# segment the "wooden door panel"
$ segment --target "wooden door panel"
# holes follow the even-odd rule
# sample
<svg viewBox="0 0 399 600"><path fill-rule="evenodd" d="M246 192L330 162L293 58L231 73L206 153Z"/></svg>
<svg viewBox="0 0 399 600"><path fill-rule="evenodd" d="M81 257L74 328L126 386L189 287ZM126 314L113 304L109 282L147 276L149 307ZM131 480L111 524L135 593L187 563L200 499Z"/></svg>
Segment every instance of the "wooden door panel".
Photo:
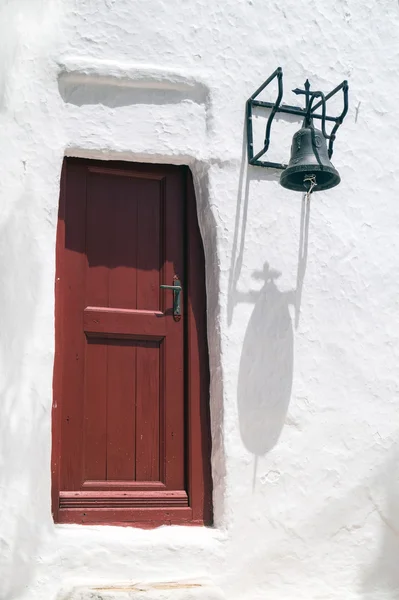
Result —
<svg viewBox="0 0 399 600"><path fill-rule="evenodd" d="M102 481L136 482L161 481L160 473L160 464L164 459L160 439L161 407L160 380L158 376L162 358L161 343L135 340L100 338L88 338L86 353L86 381L84 413L84 463L85 483L96 480L100 487Z"/></svg>
<svg viewBox="0 0 399 600"><path fill-rule="evenodd" d="M185 168L117 163L108 164L73 159L66 161L57 245L57 339L63 343L57 346L54 387L59 399L54 405L54 415L58 418L59 436L53 446L53 468L58 475L54 483L54 515L59 522L119 522L140 523L187 522L201 514L201 501L191 496L195 512L188 503L191 476L201 481L204 471L202 467L192 476L186 467L193 462L193 452L187 453L187 444L197 444L200 454L205 446L187 437L186 417L190 417L188 390L192 389L195 402L206 395L206 388L200 391L192 369L187 367L191 350L194 361L205 346L191 346L186 309L192 305L186 284L186 172ZM160 289L161 284L171 285L177 275L183 284L183 314L179 320L173 317L173 292ZM196 229L189 233L196 239Z"/></svg>
<svg viewBox="0 0 399 600"><path fill-rule="evenodd" d="M87 187L86 251L88 263L86 305L129 309L160 310L160 275L163 262L166 260L161 221L163 211L164 197L162 193L162 180L144 179L99 173L95 171L88 174Z"/></svg>

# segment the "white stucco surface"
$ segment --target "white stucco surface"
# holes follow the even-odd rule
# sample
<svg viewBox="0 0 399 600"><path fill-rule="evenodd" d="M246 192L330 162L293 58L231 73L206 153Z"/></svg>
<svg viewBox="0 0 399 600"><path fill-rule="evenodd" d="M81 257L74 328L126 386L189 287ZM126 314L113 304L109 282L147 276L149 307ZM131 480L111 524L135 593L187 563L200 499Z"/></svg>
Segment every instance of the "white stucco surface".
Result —
<svg viewBox="0 0 399 600"><path fill-rule="evenodd" d="M310 3L303 0L184 0L0 0L0 599L106 598L206 599L226 597L232 600L397 599L399 592L399 417L399 382L398 121L399 7L396 0L342 0ZM110 527L54 526L50 509L50 472L54 307L55 243L60 171L64 155L186 164L192 168L206 256L210 361L215 526L211 529L172 527L149 531ZM298 102L290 91L309 78L314 87L327 91L347 78L350 85L350 110L335 144L334 163L343 178L340 187L313 196L307 216L300 195L279 187L279 173L246 165L244 131L245 100L278 65L284 67L285 103ZM298 120L279 116L272 133L271 159L286 161ZM264 121L254 123L262 137ZM206 578L206 586L189 586Z"/></svg>

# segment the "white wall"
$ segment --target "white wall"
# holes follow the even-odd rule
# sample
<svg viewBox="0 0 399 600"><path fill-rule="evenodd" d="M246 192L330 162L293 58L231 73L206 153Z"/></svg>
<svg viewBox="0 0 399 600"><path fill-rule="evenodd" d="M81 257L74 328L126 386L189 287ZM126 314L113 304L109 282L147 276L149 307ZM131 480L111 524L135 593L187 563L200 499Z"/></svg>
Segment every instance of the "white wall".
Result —
<svg viewBox="0 0 399 600"><path fill-rule="evenodd" d="M399 7L396 0L337 0L333 2L238 0L1 0L0 5L0 549L0 598L52 599L75 584L117 586L107 599L126 592L125 582L210 581L208 598L219 593L233 599L396 599L399 593L398 370L399 348L398 158L398 121ZM166 527L151 531L109 527L53 526L50 510L50 471L52 380L54 341L54 253L60 169L64 155L189 164L194 173L201 228L206 249L210 353L215 529ZM299 194L279 188L278 173L246 165L243 137L245 100L279 64L285 72L285 102L296 102L290 91L309 78L314 87L327 91L347 77L350 84L350 110L335 145L334 163L343 178L340 186L312 197L308 223ZM270 154L275 160L287 160L296 119L277 119ZM173 586L167 598L177 597Z"/></svg>

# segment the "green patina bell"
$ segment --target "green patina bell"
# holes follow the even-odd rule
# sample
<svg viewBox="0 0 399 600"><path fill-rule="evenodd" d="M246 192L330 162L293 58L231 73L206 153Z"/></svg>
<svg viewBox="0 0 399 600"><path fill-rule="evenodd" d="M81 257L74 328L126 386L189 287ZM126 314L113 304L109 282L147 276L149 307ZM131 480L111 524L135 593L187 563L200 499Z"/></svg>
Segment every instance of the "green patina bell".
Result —
<svg viewBox="0 0 399 600"><path fill-rule="evenodd" d="M285 188L296 191L305 192L309 190L309 181L315 181L313 192L330 189L340 183L340 177L338 172L329 160L326 140L322 132L311 125L308 126L304 126L294 135L291 150L291 158L287 167L282 173L280 179L280 184Z"/></svg>

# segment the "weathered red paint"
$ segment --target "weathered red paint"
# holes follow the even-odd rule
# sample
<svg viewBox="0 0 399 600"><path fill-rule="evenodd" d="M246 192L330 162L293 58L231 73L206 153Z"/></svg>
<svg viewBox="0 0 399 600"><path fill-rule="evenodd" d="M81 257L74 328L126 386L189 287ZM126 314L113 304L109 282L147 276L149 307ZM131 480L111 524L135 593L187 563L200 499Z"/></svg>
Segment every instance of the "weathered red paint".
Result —
<svg viewBox="0 0 399 600"><path fill-rule="evenodd" d="M190 173L186 167L149 165L65 159L62 175L57 243L56 290L56 348L54 380L52 469L53 473L53 513L56 523L116 523L140 526L154 526L165 523L211 523L210 449L208 397L209 381L206 333L204 265L202 244L197 223L194 193ZM183 284L183 319L173 320L173 293L159 288L161 284L171 284L176 274Z"/></svg>

